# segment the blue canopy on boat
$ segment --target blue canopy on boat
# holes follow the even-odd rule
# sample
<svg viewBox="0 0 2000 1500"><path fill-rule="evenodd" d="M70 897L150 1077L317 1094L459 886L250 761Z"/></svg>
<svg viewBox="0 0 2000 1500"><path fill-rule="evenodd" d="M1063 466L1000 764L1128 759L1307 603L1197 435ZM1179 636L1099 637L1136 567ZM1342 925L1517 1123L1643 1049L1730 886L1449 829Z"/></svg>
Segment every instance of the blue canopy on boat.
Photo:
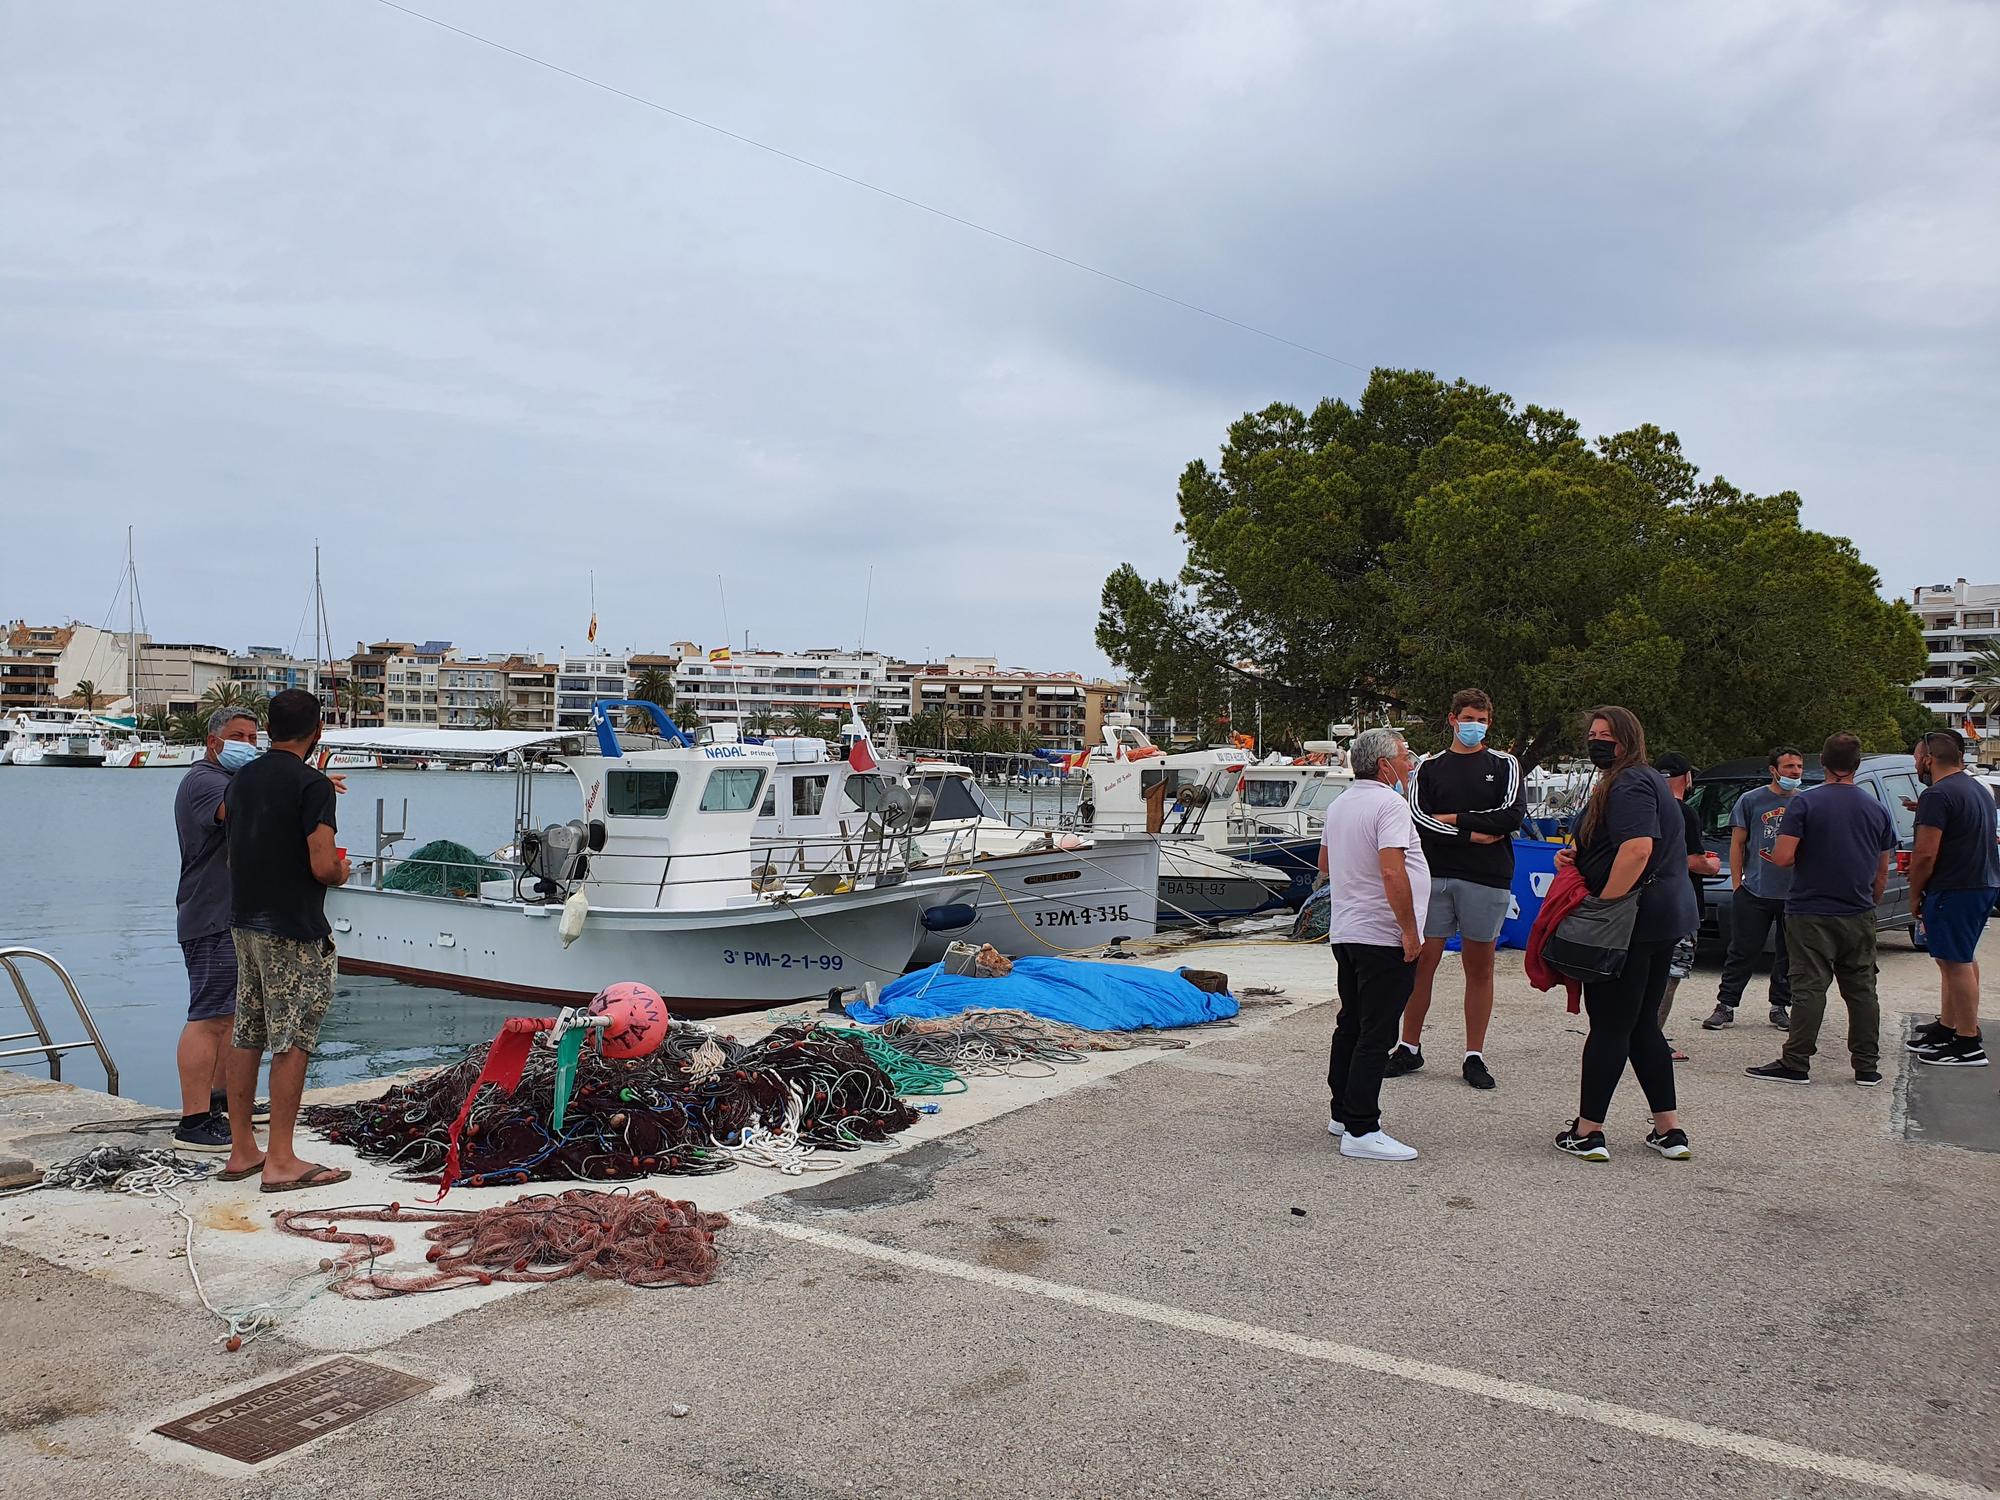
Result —
<svg viewBox="0 0 2000 1500"><path fill-rule="evenodd" d="M902 976L886 987L873 1008L856 1001L846 1007L850 1017L874 1025L895 1017L938 1018L973 1009L1014 1009L1089 1030L1114 1031L1187 1026L1237 1016L1239 1006L1231 995L1205 993L1176 972L1147 968L1128 963L1095 962L1058 958L1015 958L1011 975L985 978L945 973L938 963Z"/></svg>

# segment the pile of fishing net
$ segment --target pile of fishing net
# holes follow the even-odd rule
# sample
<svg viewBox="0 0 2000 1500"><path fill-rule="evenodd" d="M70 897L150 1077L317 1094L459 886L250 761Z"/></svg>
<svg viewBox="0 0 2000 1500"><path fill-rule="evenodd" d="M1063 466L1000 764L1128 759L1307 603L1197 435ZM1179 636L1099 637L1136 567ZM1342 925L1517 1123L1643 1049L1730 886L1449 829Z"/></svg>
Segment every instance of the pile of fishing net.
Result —
<svg viewBox="0 0 2000 1500"><path fill-rule="evenodd" d="M718 1270L714 1234L729 1223L725 1215L700 1211L692 1202L667 1199L655 1193L574 1189L557 1194L535 1194L482 1210L379 1208L296 1209L274 1215L278 1229L347 1249L320 1266L331 1274L328 1288L350 1299L365 1300L502 1282L539 1284L579 1275L642 1287L706 1285ZM376 1265L395 1250L389 1235L341 1229L343 1221L432 1225L425 1232L432 1271L393 1272Z"/></svg>
<svg viewBox="0 0 2000 1500"><path fill-rule="evenodd" d="M407 858L397 861L383 879L384 888L411 893L458 897L477 896L481 882L504 879L508 872L460 843L441 839L426 843Z"/></svg>
<svg viewBox="0 0 2000 1500"><path fill-rule="evenodd" d="M567 1180L624 1180L653 1174L702 1175L725 1171L746 1159L765 1163L771 1141L794 1154L806 1148L846 1152L882 1142L919 1118L863 1044L830 1028L807 1024L784 1025L759 1041L744 1045L696 1024L674 1023L660 1049L643 1058L613 1061L592 1048L582 1052L561 1136L551 1132L557 1065L553 1048L535 1046L518 1086L510 1095L489 1084L474 1101L462 1136L457 1184L472 1186ZM450 1129L485 1063L487 1044L451 1066L393 1086L373 1100L307 1107L302 1116L312 1129L370 1159L397 1164L406 1178L436 1182L447 1160Z"/></svg>

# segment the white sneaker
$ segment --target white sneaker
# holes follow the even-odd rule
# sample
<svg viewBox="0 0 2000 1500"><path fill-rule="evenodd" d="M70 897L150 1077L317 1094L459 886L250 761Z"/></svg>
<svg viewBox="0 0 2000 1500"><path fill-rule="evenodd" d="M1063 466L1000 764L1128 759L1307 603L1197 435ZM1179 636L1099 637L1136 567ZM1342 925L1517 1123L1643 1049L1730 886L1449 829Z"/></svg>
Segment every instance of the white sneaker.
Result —
<svg viewBox="0 0 2000 1500"><path fill-rule="evenodd" d="M1327 1130L1330 1135L1343 1138L1346 1134L1344 1123L1336 1119L1330 1119L1327 1126Z"/></svg>
<svg viewBox="0 0 2000 1500"><path fill-rule="evenodd" d="M1417 1149L1393 1138L1379 1129L1364 1135L1342 1134L1340 1151L1343 1156L1361 1159L1400 1161L1415 1159L1418 1155Z"/></svg>

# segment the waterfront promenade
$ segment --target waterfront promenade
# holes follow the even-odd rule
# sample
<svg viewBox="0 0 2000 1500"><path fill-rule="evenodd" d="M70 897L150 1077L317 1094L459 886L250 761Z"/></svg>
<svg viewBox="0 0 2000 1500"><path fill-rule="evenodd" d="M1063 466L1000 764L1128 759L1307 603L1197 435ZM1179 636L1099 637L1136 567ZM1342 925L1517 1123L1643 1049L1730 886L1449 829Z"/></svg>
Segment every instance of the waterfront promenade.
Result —
<svg viewBox="0 0 2000 1500"><path fill-rule="evenodd" d="M1818 1081L1806 1090L1753 1083L1741 1070L1775 1055L1778 1034L1757 1023L1710 1035L1696 1029L1716 975L1700 968L1679 1001L1680 1083L1696 1159L1668 1164L1643 1150L1644 1107L1628 1078L1613 1109L1611 1164L1566 1160L1548 1143L1573 1110L1580 1026L1503 956L1490 1058L1501 1087L1475 1094L1456 1077L1454 959L1440 982L1431 1069L1385 1085L1385 1119L1424 1154L1410 1165L1341 1160L1323 1126L1331 960L1320 945L1212 944L1181 959L1288 993L1182 1050L1108 1054L1041 1084L978 1082L887 1154L820 1181L752 1171L649 1185L737 1215L712 1286L658 1293L590 1282L359 1305L323 1297L239 1356L222 1355L175 1258L179 1223L156 1205L40 1193L0 1204L0 1267L11 1367L0 1401L0 1479L10 1496L183 1497L1000 1496L1976 1496L2000 1490L2000 1299L1990 1261L2000 1210L1999 1070L1919 1070L1899 1046L1907 1015L1932 1013L1936 968L1892 937L1881 960L1889 1084L1856 1089L1843 1062L1841 1006L1830 1007ZM146 1435L155 1425L320 1358L347 1348L436 1382L434 1390L255 1470ZM270 1207L417 1196L367 1169L332 1193L273 1200L212 1183L196 1187L202 1264L229 1290L270 1289L324 1252L268 1230ZM52 1127L107 1103L17 1081L0 1099L0 1146L54 1159Z"/></svg>

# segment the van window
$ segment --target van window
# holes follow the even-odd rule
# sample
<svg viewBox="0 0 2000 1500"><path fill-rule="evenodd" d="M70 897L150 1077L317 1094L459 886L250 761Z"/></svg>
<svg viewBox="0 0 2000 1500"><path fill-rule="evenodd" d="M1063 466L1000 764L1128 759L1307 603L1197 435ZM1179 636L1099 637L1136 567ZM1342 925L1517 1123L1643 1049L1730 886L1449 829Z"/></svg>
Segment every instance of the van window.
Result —
<svg viewBox="0 0 2000 1500"><path fill-rule="evenodd" d="M711 771L704 787L699 807L701 811L747 811L757 806L765 772L751 768L722 768Z"/></svg>
<svg viewBox="0 0 2000 1500"><path fill-rule="evenodd" d="M1915 826L1915 809L1903 806L1904 798L1913 802L1918 798L1921 787L1913 772L1891 772L1881 776L1882 794L1894 821L1900 842L1909 843L1914 840Z"/></svg>
<svg viewBox="0 0 2000 1500"><path fill-rule="evenodd" d="M665 817L669 813L679 774L671 771L629 770L611 770L606 773L607 811L610 816L639 817Z"/></svg>

